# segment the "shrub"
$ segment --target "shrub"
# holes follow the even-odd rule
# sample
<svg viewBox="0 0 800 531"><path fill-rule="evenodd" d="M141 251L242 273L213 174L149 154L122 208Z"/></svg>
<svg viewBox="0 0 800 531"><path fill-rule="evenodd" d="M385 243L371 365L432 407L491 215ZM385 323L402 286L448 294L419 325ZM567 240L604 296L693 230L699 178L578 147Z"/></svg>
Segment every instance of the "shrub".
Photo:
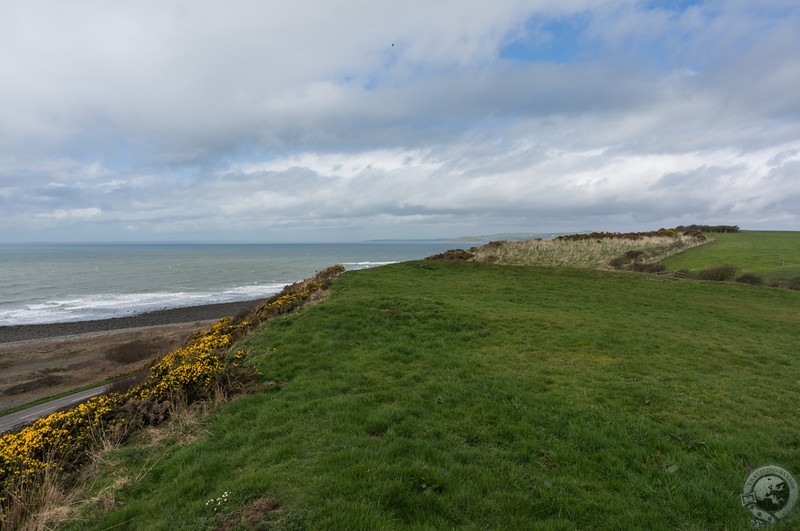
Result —
<svg viewBox="0 0 800 531"><path fill-rule="evenodd" d="M640 257L644 254L644 251L638 250L630 250L630 251L625 252L624 257L629 260L634 261Z"/></svg>
<svg viewBox="0 0 800 531"><path fill-rule="evenodd" d="M624 265L628 263L630 261L624 255L614 258L609 261L609 265L614 268L617 269L621 269Z"/></svg>
<svg viewBox="0 0 800 531"><path fill-rule="evenodd" d="M787 288L793 290L800 290L800 277L793 277L788 280L787 284Z"/></svg>
<svg viewBox="0 0 800 531"><path fill-rule="evenodd" d="M745 273L735 279L736 283L737 282L753 285L763 285L764 281L762 277L753 273Z"/></svg>
<svg viewBox="0 0 800 531"><path fill-rule="evenodd" d="M732 279L736 273L738 268L735 266L727 265L711 268L706 268L698 273L698 278L702 280L721 281L726 281Z"/></svg>
<svg viewBox="0 0 800 531"><path fill-rule="evenodd" d="M601 232L583 233L559 236L553 239L559 241L573 241L594 240L599 242L605 239L617 239L640 240L646 237L655 236L662 236L674 237L677 233L676 229L666 229L662 228L656 231L623 233L609 232Z"/></svg>
<svg viewBox="0 0 800 531"><path fill-rule="evenodd" d="M666 270L666 268L663 264L651 263L634 263L627 268L631 271L649 273L658 273Z"/></svg>
<svg viewBox="0 0 800 531"><path fill-rule="evenodd" d="M148 374L143 371L138 371L127 377L115 381L108 385L106 392L106 394L114 394L125 395L128 391L141 385L146 381Z"/></svg>
<svg viewBox="0 0 800 531"><path fill-rule="evenodd" d="M690 237L694 238L698 240L705 240L708 238L703 233L697 230L691 229L689 230L685 230L683 233L684 236Z"/></svg>
<svg viewBox="0 0 800 531"><path fill-rule="evenodd" d="M739 227L735 225L703 225L693 224L686 226L679 226L674 229L678 230L703 232L718 233L735 233L740 231Z"/></svg>
<svg viewBox="0 0 800 531"><path fill-rule="evenodd" d="M428 257L427 260L448 260L467 261L475 257L475 255L469 252L462 249L452 249L442 253Z"/></svg>

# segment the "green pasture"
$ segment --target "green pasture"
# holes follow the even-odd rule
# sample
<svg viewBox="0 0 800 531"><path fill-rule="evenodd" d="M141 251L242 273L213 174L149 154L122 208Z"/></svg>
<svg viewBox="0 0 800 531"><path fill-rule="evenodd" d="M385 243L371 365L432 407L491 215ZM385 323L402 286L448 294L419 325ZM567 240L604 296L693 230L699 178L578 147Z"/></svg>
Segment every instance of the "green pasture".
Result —
<svg viewBox="0 0 800 531"><path fill-rule="evenodd" d="M800 474L800 333L800 293L739 284L682 280L634 273L437 261L418 261L347 273L334 282L329 300L271 322L237 346L250 351L264 374L264 390L227 404L185 435L175 428L103 455L100 474L87 479L83 519L72 524L73 529L134 529L419 530L632 529L681 530L748 529L751 521L738 496L752 468L773 463ZM775 529L797 528L798 518L791 517Z"/></svg>
<svg viewBox="0 0 800 531"><path fill-rule="evenodd" d="M742 231L738 233L711 234L707 235L716 240L712 243L690 249L661 261L669 270L686 269L695 271L700 269L727 265L735 265L743 272L758 274L766 279L800 277L800 231Z"/></svg>

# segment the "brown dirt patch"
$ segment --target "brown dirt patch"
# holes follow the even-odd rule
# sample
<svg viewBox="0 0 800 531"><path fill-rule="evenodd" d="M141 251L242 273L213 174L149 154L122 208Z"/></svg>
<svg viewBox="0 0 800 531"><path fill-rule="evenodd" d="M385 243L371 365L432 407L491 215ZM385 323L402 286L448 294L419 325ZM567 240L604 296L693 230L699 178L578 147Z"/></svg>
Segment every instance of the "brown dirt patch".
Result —
<svg viewBox="0 0 800 531"><path fill-rule="evenodd" d="M236 527L243 527L249 530L266 530L271 528L272 524L276 523L275 514L281 512L279 499L272 497L263 497L255 500L250 504L240 508L231 514L230 518L220 527L220 531L227 531Z"/></svg>
<svg viewBox="0 0 800 531"><path fill-rule="evenodd" d="M0 344L0 411L39 399L105 380L120 374L143 368L147 362L157 356L180 347L196 332L207 330L216 321L198 321L193 322L64 337L17 343Z"/></svg>

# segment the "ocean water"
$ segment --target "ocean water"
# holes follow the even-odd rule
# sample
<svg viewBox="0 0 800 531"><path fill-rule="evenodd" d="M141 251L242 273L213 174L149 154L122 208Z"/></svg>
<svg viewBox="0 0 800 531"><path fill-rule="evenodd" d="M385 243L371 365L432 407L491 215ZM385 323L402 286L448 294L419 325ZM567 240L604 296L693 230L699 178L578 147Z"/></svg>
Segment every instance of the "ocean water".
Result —
<svg viewBox="0 0 800 531"><path fill-rule="evenodd" d="M162 309L264 298L278 292L286 285L308 277L331 265L340 264L351 270L422 258L458 246L452 243L403 243L301 244L0 244L0 326L78 321L127 316Z"/></svg>

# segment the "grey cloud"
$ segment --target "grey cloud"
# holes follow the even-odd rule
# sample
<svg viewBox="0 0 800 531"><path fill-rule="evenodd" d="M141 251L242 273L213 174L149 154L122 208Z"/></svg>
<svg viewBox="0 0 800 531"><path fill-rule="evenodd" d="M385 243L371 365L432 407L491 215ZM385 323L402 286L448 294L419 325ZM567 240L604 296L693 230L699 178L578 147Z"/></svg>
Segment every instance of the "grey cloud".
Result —
<svg viewBox="0 0 800 531"><path fill-rule="evenodd" d="M719 216L746 227L747 220L793 226L800 218L792 201L800 134L800 104L792 89L800 83L800 8L778 0L753 3L710 0L679 11L644 2L410 2L381 5L347 2L275 6L241 0L221 10L215 2L59 3L17 3L0 22L0 73L11 82L0 84L0 219L7 227L32 227L34 219L60 219L72 227L101 235L133 231L186 237L288 228L307 233L329 227L404 226L420 231L440 227L504 226L590 229L594 223L621 225ZM530 17L556 18L579 13L586 26L575 38L584 48L577 61L566 63L499 60L499 47L524 35ZM346 171L319 161L327 155L358 162ZM407 165L381 159L381 150L407 154ZM267 170L240 168L268 160L288 162Z"/></svg>

